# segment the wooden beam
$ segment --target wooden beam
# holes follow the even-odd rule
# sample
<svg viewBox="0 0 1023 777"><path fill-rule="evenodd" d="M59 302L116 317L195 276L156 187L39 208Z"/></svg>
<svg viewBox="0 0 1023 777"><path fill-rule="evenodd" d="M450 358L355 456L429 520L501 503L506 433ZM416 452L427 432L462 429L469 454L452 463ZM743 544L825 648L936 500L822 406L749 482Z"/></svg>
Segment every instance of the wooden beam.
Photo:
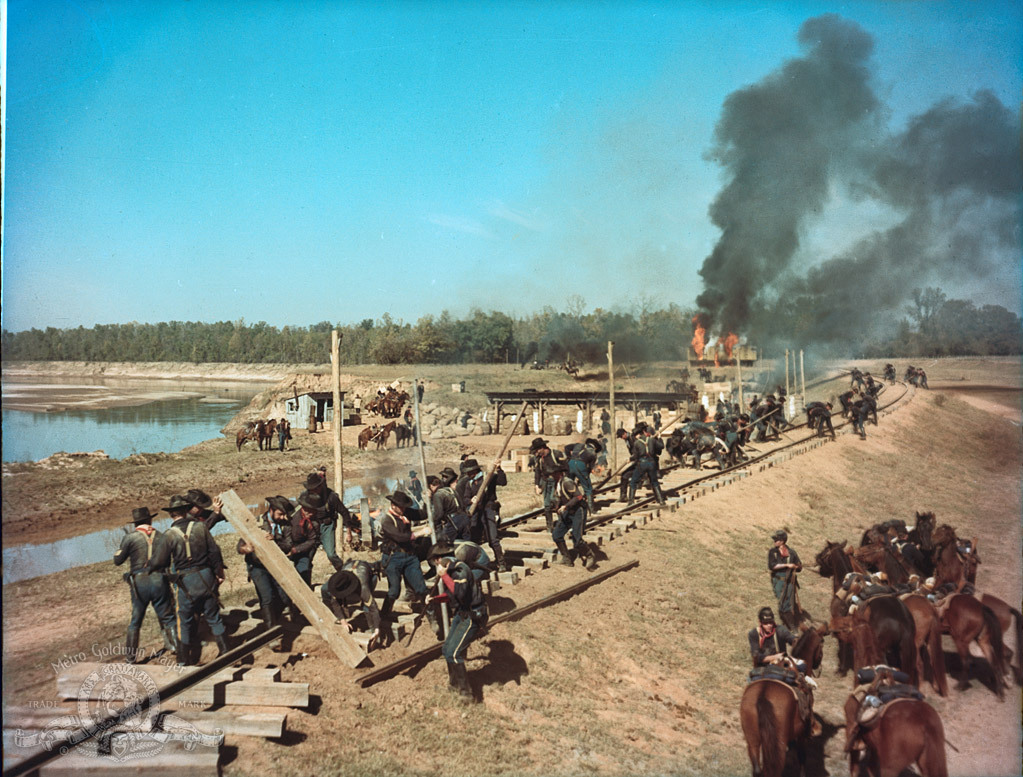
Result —
<svg viewBox="0 0 1023 777"><path fill-rule="evenodd" d="M204 733L211 733L218 729L225 734L276 738L282 736L286 726L287 710L282 708L256 711L243 711L234 709L202 710L191 709L161 710L163 716L171 715L175 718L193 723ZM4 710L4 728L28 730L66 728L76 729L82 725L77 706L38 708L25 705L7 706ZM154 716L145 720L126 722L113 727L110 731L151 731L160 716Z"/></svg>
<svg viewBox="0 0 1023 777"><path fill-rule="evenodd" d="M332 332L331 360L332 366L332 386L334 413L334 419L332 425L332 430L334 461L334 490L343 501L344 495L344 476L343 469L342 446L343 410L341 402L339 352L340 342L342 335L335 328Z"/></svg>
<svg viewBox="0 0 1023 777"><path fill-rule="evenodd" d="M321 600L320 596L309 587L296 571L293 564L274 542L266 537L255 516L251 513L242 499L231 489L219 495L223 505L222 513L245 541L254 548L256 556L275 580L279 583L311 625L315 627L333 652L351 668L369 661L365 652L344 629L336 628L334 615Z"/></svg>

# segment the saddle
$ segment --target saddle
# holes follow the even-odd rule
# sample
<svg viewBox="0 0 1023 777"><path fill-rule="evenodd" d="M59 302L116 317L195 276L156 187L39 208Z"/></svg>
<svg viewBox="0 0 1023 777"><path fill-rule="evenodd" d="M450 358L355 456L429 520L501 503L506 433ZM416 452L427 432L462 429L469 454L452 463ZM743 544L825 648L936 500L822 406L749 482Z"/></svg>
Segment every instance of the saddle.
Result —
<svg viewBox="0 0 1023 777"><path fill-rule="evenodd" d="M783 684L791 690L796 700L799 717L803 720L810 720L812 713L812 691L807 685L805 679L797 670L783 666L773 665L767 665L753 668L749 673L748 684L760 681L771 681Z"/></svg>

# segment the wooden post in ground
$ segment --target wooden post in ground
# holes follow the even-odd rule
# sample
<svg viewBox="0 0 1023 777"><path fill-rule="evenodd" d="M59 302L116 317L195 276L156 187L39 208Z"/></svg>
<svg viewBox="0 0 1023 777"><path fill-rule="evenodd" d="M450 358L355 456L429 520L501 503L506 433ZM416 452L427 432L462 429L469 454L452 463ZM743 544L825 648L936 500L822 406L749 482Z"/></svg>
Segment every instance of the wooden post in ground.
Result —
<svg viewBox="0 0 1023 777"><path fill-rule="evenodd" d="M344 483L342 449L343 408L341 403L340 386L339 348L341 336L336 328L332 333L331 359L332 365L332 381L334 416L332 428L334 455L334 489L343 502L344 496Z"/></svg>
<svg viewBox="0 0 1023 777"><path fill-rule="evenodd" d="M786 394L790 394L789 367L789 349L785 349L785 380Z"/></svg>
<svg viewBox="0 0 1023 777"><path fill-rule="evenodd" d="M426 483L427 474L424 445L420 420L419 395L419 378L413 380L413 394L414 412L417 435L417 439L423 482ZM430 529L431 543L436 544L437 538L433 512L431 495L427 483L425 497L428 524ZM441 613L445 637L448 633L450 624L446 602L441 602Z"/></svg>
<svg viewBox="0 0 1023 777"><path fill-rule="evenodd" d="M376 545L376 539L372 531L372 525L370 513L369 500L366 496L360 499L360 514L361 530L363 542L367 543L370 547L375 549Z"/></svg>
<svg viewBox="0 0 1023 777"><path fill-rule="evenodd" d="M801 349L799 353L800 357L800 366L801 388L801 393L805 400L805 374L804 367L803 350ZM794 359L794 353L793 355L793 361Z"/></svg>
<svg viewBox="0 0 1023 777"><path fill-rule="evenodd" d="M474 514L484 493L514 434L527 408L528 402L523 402L507 435L499 452L489 467L481 485L473 499L467 511L470 516Z"/></svg>
<svg viewBox="0 0 1023 777"><path fill-rule="evenodd" d="M222 513L244 541L253 547L257 558L280 585L310 623L320 634L334 653L348 666L356 667L367 660L366 652L345 630L335 626L335 616L322 601L318 593L313 591L300 576L292 563L275 542L267 538L256 517L250 512L242 499L232 489L218 495L223 503Z"/></svg>
<svg viewBox="0 0 1023 777"><path fill-rule="evenodd" d="M741 359L737 355L736 361L739 405L740 413L744 411L743 384L742 382L741 363Z"/></svg>
<svg viewBox="0 0 1023 777"><path fill-rule="evenodd" d="M615 393L614 378L613 351L614 341L608 341L608 349L607 353L609 381L609 400L611 420L611 438L609 442L612 454L612 470L616 472L618 468L617 453L617 426L615 414Z"/></svg>

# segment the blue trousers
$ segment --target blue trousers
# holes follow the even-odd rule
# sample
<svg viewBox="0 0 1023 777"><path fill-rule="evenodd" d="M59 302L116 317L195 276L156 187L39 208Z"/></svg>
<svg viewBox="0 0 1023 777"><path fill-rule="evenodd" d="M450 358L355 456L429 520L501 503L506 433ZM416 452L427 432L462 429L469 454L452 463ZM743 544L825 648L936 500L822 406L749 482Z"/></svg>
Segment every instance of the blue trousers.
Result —
<svg viewBox="0 0 1023 777"><path fill-rule="evenodd" d="M786 583L787 574L785 575L772 575L772 585L774 593L778 602L779 612L793 612L795 605L795 596L796 592L795 583L795 578L793 575L793 584L787 586Z"/></svg>
<svg viewBox="0 0 1023 777"><path fill-rule="evenodd" d="M585 496L588 505L592 503L593 497L593 488L590 474L582 460L576 459L570 459L568 465L568 470L569 474L580 486Z"/></svg>
<svg viewBox="0 0 1023 777"><path fill-rule="evenodd" d="M556 482L553 478L549 478L542 482L542 491L544 510L546 516L552 516L556 499Z"/></svg>
<svg viewBox="0 0 1023 777"><path fill-rule="evenodd" d="M135 631L141 628L147 608L151 604L162 627L176 627L174 603L169 584L165 576L159 572L144 574L137 574L133 576L133 585L130 585L132 606L132 613L128 629Z"/></svg>
<svg viewBox="0 0 1023 777"><path fill-rule="evenodd" d="M184 574L178 587L178 613L180 640L185 644L198 644L198 618L200 613L208 624L214 636L222 636L226 629L221 619L215 586L216 580L212 570L207 568L187 570Z"/></svg>
<svg viewBox="0 0 1023 777"><path fill-rule="evenodd" d="M336 552L336 521L320 524L320 541L328 560L334 566L335 570L340 570L343 562Z"/></svg>
<svg viewBox="0 0 1023 777"><path fill-rule="evenodd" d="M293 556L289 557L298 573L310 588L312 588L312 554L307 555Z"/></svg>
<svg viewBox="0 0 1023 777"><path fill-rule="evenodd" d="M648 479L651 489L655 484L659 485L659 472L657 462L653 458L647 457L642 457L637 461L633 470L630 484L630 488L636 488L642 481L644 477Z"/></svg>
<svg viewBox="0 0 1023 777"><path fill-rule="evenodd" d="M282 609L291 605L291 599L280 585L264 567L252 565L248 565L248 574L255 587L261 607L273 606L276 602Z"/></svg>
<svg viewBox="0 0 1023 777"><path fill-rule="evenodd" d="M486 625L488 618L488 612L485 605L468 612L459 611L455 613L450 622L450 629L442 647L442 653L446 661L453 664L464 664L468 646L482 628Z"/></svg>
<svg viewBox="0 0 1023 777"><path fill-rule="evenodd" d="M388 582L388 597L395 600L400 596L402 579L409 589L421 597L426 594L427 588L422 572L419 559L416 555L407 553L399 549L388 556L382 558L384 569Z"/></svg>
<svg viewBox="0 0 1023 777"><path fill-rule="evenodd" d="M557 516L552 533L552 537L556 542L561 540L571 531L573 546L578 547L581 545L583 528L585 522L586 510L585 506L581 505L575 509L568 511L564 516Z"/></svg>

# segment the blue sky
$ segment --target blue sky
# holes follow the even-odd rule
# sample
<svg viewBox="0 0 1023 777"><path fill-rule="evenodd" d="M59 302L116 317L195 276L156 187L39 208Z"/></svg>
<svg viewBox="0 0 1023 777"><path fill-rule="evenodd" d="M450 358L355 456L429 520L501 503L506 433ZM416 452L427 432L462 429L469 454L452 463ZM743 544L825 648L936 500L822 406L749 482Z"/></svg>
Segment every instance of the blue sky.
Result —
<svg viewBox="0 0 1023 777"><path fill-rule="evenodd" d="M276 326L379 318L384 312L408 321L447 309L459 316L475 306L522 315L579 294L589 307L691 306L702 287L698 270L719 237L707 210L722 185L722 169L707 155L726 96L765 77L802 52L795 35L806 18L832 12L861 26L875 40L870 72L893 132L944 97L963 99L987 88L1017 114L1023 77L1023 14L1020 3L870 2L492 2L60 2L9 0L7 26L3 289L4 329L163 320L264 320ZM888 214L837 196L806 236L807 248L846 242ZM1012 261L996 276L945 291L1019 309L1019 262Z"/></svg>

